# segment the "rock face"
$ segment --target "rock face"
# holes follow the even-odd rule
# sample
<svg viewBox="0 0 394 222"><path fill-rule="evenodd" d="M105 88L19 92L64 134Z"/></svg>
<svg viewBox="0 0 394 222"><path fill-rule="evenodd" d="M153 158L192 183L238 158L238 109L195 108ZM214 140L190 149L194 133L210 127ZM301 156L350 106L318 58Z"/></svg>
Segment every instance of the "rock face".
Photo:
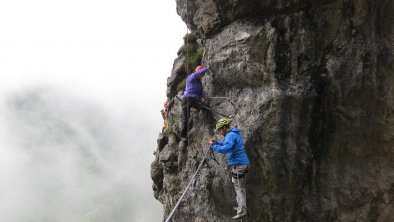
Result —
<svg viewBox="0 0 394 222"><path fill-rule="evenodd" d="M392 221L394 217L394 149L394 2L390 0L371 1L365 0L246 0L242 1L204 0L177 0L177 11L193 33L197 36L204 51L202 62L211 68L203 80L205 92L210 96L227 97L231 99L209 99L209 107L233 117L233 125L241 129L251 162L251 167L247 176L247 196L249 216L242 221ZM212 135L202 113L193 109L192 139L187 143L185 148L179 145L180 102L176 97L181 91L168 90L167 95L171 101L169 109L169 120L171 127L159 137L151 173L154 183L155 197L164 204L166 218L174 206L208 148L207 140ZM236 203L230 178L225 169L225 159L216 155L221 165L209 160L188 192L174 216L172 221L231 221L232 208ZM181 53L174 63L174 68L167 84L169 88L180 83L183 64L187 55ZM214 114L216 120L222 117Z"/></svg>

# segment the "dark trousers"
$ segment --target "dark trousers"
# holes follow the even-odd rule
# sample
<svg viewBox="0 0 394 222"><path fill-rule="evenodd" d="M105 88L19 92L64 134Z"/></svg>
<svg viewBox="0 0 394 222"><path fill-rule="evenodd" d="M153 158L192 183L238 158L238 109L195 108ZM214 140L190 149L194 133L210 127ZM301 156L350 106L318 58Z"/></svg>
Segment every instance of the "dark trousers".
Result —
<svg viewBox="0 0 394 222"><path fill-rule="evenodd" d="M207 106L203 104L200 100L192 98L186 97L185 96L182 100L182 118L181 125L182 123L181 130L181 136L182 138L186 138L189 131L190 131L191 127L190 123L189 122L190 116L190 112L191 108L194 108L199 110L203 110L210 126L211 128L215 123L215 121L213 117L211 112Z"/></svg>

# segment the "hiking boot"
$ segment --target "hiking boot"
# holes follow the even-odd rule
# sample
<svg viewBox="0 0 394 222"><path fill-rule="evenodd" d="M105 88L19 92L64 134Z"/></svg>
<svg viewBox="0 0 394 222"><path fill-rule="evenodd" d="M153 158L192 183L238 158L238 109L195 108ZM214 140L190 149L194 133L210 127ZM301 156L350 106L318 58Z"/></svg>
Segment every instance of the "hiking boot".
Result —
<svg viewBox="0 0 394 222"><path fill-rule="evenodd" d="M237 213L237 215L233 216L232 219L234 220L239 219L247 215L247 212L245 211L241 211L243 212Z"/></svg>

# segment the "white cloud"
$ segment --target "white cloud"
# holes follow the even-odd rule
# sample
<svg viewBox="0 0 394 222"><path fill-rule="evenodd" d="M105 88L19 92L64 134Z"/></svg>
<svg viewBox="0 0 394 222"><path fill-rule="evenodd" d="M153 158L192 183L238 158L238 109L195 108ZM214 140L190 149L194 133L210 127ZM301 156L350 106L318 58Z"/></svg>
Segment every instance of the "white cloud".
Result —
<svg viewBox="0 0 394 222"><path fill-rule="evenodd" d="M12 221L16 222L33 221L77 221L89 214L96 221L145 221L160 220L162 208L158 202L154 200L149 171L149 165L153 158L152 154L155 144L153 137L155 132L153 123L149 121L138 121L138 115L126 115L119 113L115 115L109 110L87 100L75 97L69 93L44 87L31 89L17 93L8 95L0 111L2 129L0 137L1 144L0 155L1 164L0 209L0 221ZM149 207L139 204L144 201Z"/></svg>
<svg viewBox="0 0 394 222"><path fill-rule="evenodd" d="M0 197L1 221L25 221L29 218L57 221L72 221L73 217L79 216L84 220L97 215L110 217L114 213L104 209L107 205L102 200L113 201L119 211L128 212L123 207L139 198L145 198L144 202L158 204L151 209L160 214L161 206L153 199L149 170L162 120L159 112L165 99L166 83L183 36L186 32L186 27L176 13L175 1L132 1L120 0L108 1L78 0L62 1L40 0L0 1L0 105ZM44 115L45 107L33 106L26 110L15 107L11 109L7 101L18 101L15 95L29 95L42 87L47 94L48 113ZM81 150L102 170L102 178L90 174ZM88 129L99 130L103 127L108 130L108 134L98 136ZM110 154L102 151L106 142L119 149L112 148ZM70 137L61 126L68 126L76 135ZM136 194L128 192L129 186L138 185ZM133 214L142 217L144 210L135 208ZM119 197L113 191L123 190L123 196ZM152 210L146 215L145 221L151 220ZM126 213L119 221L130 219ZM99 122L100 114L108 122ZM131 167L140 173L129 172ZM82 209L82 205L91 207ZM43 201L50 205L42 205Z"/></svg>
<svg viewBox="0 0 394 222"><path fill-rule="evenodd" d="M99 1L88 0L60 1L40 1L18 0L14 1L0 1L0 28L2 32L0 39L0 87L5 88L40 83L56 84L83 91L89 94L105 94L116 98L116 92L128 90L131 94L142 89L159 89L161 94L165 94L165 87L166 77L169 76L176 53L182 42L182 38L186 31L186 27L177 15L174 1Z"/></svg>

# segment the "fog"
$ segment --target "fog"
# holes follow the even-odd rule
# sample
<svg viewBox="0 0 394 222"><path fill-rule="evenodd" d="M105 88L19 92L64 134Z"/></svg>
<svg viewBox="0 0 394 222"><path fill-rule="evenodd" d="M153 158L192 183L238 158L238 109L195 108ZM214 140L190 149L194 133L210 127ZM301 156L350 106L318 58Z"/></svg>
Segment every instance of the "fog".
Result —
<svg viewBox="0 0 394 222"><path fill-rule="evenodd" d="M156 141L162 125L160 110L166 95L166 80L170 73L177 51L182 44L182 38L186 31L186 27L177 14L175 1L130 1L122 0L106 1L84 0L54 1L44 0L0 1L0 215L0 222L85 222L162 221L162 206L153 196L150 168L156 146Z"/></svg>
<svg viewBox="0 0 394 222"><path fill-rule="evenodd" d="M77 96L70 92L45 86L32 88L3 95L0 113L1 121L0 150L0 221L18 222L35 221L39 222L62 221L160 221L162 213L160 204L153 199L149 177L149 159L153 158L154 142L150 140L157 134L157 123L148 119L135 118L141 115L128 115L129 110L136 114L141 114L142 110L137 110L138 105L122 111Z"/></svg>

